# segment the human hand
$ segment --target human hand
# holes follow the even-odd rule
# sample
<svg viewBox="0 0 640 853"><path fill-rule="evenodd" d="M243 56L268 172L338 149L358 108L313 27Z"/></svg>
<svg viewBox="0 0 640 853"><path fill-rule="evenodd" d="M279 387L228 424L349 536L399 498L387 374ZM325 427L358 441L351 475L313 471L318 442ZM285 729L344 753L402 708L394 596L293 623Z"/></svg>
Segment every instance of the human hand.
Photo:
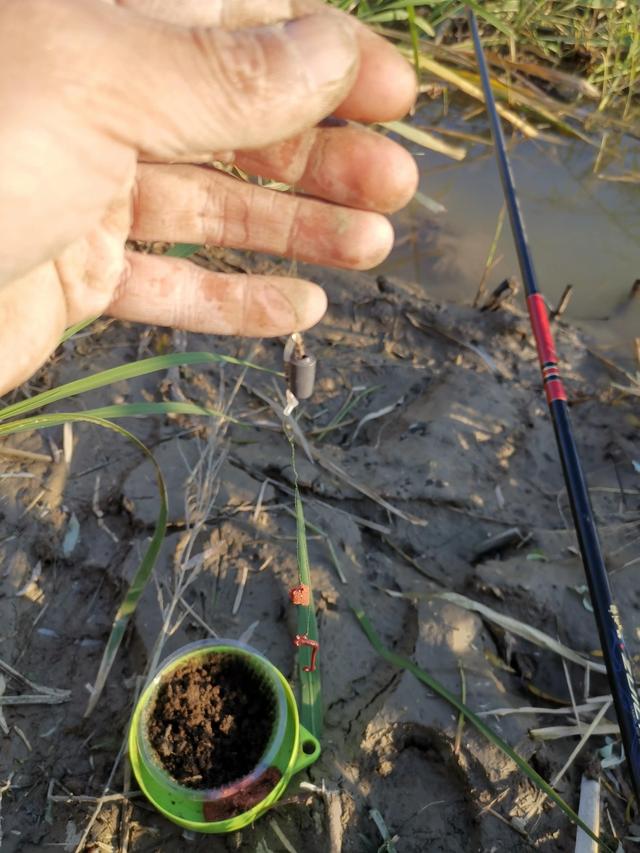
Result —
<svg viewBox="0 0 640 853"><path fill-rule="evenodd" d="M418 183L415 163L401 147L361 126L317 127L328 114L365 123L401 117L411 105L416 91L413 71L389 44L349 18L313 0L120 0L116 6L102 0L0 0L0 235L0 394L29 377L54 349L65 327L102 313L127 320L173 326L199 332L256 336L282 335L314 325L327 309L323 290L308 281L270 276L222 275L179 259L126 251L125 239L203 243L268 252L321 264L364 269L379 263L391 248L394 233L384 215L406 204ZM292 184L306 195L283 194L239 181L205 164L224 158L248 172Z"/></svg>

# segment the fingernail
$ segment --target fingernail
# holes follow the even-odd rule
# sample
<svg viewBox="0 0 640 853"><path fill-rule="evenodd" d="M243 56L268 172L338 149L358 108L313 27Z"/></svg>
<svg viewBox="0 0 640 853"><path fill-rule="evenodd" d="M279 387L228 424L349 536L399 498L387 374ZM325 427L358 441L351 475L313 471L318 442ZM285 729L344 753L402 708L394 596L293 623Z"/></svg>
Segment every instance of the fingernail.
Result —
<svg viewBox="0 0 640 853"><path fill-rule="evenodd" d="M289 334L295 331L303 331L313 326L321 320L327 309L327 298L323 289L314 283L299 279L271 277L263 292L262 304L254 303L259 312L259 317L252 317L252 327L262 328L264 334L271 336Z"/></svg>
<svg viewBox="0 0 640 853"><path fill-rule="evenodd" d="M359 56L355 36L351 27L336 14L323 13L303 17L287 23L285 27L288 37L297 45L301 61L314 87L322 87L340 82L351 75L357 66Z"/></svg>

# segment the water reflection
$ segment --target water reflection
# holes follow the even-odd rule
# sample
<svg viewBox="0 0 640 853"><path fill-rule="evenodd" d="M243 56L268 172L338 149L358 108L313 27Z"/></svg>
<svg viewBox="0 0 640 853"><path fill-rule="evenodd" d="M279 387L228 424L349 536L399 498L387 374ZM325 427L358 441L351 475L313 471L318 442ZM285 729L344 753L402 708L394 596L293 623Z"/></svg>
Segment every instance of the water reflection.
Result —
<svg viewBox="0 0 640 853"><path fill-rule="evenodd" d="M558 144L522 141L510 145L512 163L540 283L550 303L556 303L568 282L575 286L567 317L581 321L596 333L603 345L616 342L625 347L640 331L640 297L622 311L634 281L640 277L640 184L604 181L592 173L598 149L583 142L572 140ZM416 201L394 219L399 243L381 271L419 280L434 297L472 301L480 281L502 203L502 194L491 148L471 144L466 160L459 163L412 146L422 166L421 192L443 205L447 211L435 215ZM500 258L487 280L489 289L518 270L509 227L505 224L495 257ZM602 160L599 167L604 174L615 175L640 169L640 143L627 137L622 143L618 160ZM444 125L486 135L487 129L479 119L471 126L462 120L462 112L448 112ZM437 124L440 105L431 104L416 117L417 126Z"/></svg>

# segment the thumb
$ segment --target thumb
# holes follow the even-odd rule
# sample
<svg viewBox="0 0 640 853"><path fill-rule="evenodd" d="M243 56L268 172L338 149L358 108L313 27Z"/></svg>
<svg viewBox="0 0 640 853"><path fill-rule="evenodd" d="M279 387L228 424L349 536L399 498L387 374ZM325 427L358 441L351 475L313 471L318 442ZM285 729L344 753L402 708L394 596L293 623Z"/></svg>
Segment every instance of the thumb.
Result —
<svg viewBox="0 0 640 853"><path fill-rule="evenodd" d="M338 13L315 14L270 26L227 31L216 28L185 28L157 22L122 9L115 9L119 16L121 37L111 43L116 54L105 83L112 114L103 116L118 137L146 153L163 158L199 151L257 148L296 134L330 114L347 95L357 75L359 54L354 31Z"/></svg>

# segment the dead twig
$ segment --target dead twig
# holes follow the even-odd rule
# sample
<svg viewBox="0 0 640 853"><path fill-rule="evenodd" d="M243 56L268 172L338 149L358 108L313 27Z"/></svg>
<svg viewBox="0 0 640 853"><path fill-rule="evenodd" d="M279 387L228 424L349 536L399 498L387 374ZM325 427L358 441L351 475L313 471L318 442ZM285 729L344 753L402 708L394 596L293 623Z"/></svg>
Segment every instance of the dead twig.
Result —
<svg viewBox="0 0 640 853"><path fill-rule="evenodd" d="M5 782L0 785L0 850L2 847L3 840L2 821L1 811L3 795L11 789L11 785L14 774L12 771L9 776Z"/></svg>
<svg viewBox="0 0 640 853"><path fill-rule="evenodd" d="M14 724L13 729L25 745L29 752L32 752L32 748L31 744L23 730L18 726Z"/></svg>
<svg viewBox="0 0 640 853"><path fill-rule="evenodd" d="M498 218L494 235L487 257L482 275L473 303L474 308L478 307L484 295L486 288L486 281L490 272L499 263L495 259L497 248L504 222L506 211L506 204L503 202Z"/></svg>
<svg viewBox="0 0 640 853"><path fill-rule="evenodd" d="M202 627L212 638L217 638L218 634L208 624L205 620L201 618L193 608L188 603L181 595L179 599L180 604L200 627Z"/></svg>
<svg viewBox="0 0 640 853"><path fill-rule="evenodd" d="M522 543L526 538L522 531L517 527L512 527L478 543L473 549L471 561L476 563L482 557L492 553L500 552L512 546L516 546Z"/></svg>
<svg viewBox="0 0 640 853"><path fill-rule="evenodd" d="M97 520L98 526L111 538L114 543L119 543L119 538L108 526L104 520L104 514L99 505L99 494L101 475L98 473L95 479L92 503L92 510Z"/></svg>
<svg viewBox="0 0 640 853"><path fill-rule="evenodd" d="M579 723L573 731L574 734L582 733L580 740L571 753L563 766L553 778L550 783L552 788L556 788L558 784L588 740L594 734L612 733L604 730L609 724L600 725L602 719L611 706L613 700L609 699L600 709L589 725ZM528 823L532 818L540 813L546 798L546 794L540 796L525 815L524 823ZM551 731L551 729L530 730L531 737L541 737L546 740L560 738L561 734L554 734L552 738L543 733ZM551 727L559 733L564 727ZM617 724L614 729L619 732Z"/></svg>
<svg viewBox="0 0 640 853"><path fill-rule="evenodd" d="M619 728L617 723L604 722L599 724L596 728L592 728L592 724L588 725L584 723L573 726L558 726L552 727L531 729L529 733L532 738L540 740L555 740L578 736L582 736L588 731L590 735L619 735Z"/></svg>
<svg viewBox="0 0 640 853"><path fill-rule="evenodd" d="M61 704L70 701L71 693L69 690L66 695L29 694L17 695L8 695L4 694L0 695L0 706L39 705L52 705Z"/></svg>
<svg viewBox="0 0 640 853"><path fill-rule="evenodd" d="M101 810L104 803L108 801L109 793L114 778L120 763L125 753L126 748L127 738L125 737L119 749L106 782L103 788L103 793L96 801L96 805L78 842L73 853L83 853L88 838L92 828Z"/></svg>
<svg viewBox="0 0 640 853"><path fill-rule="evenodd" d="M63 794L47 794L47 801L54 803L59 803L67 805L84 804L95 804L100 801L102 804L115 803L132 800L143 796L142 792L135 791L110 794L100 797L85 795ZM51 779L50 787L52 790L52 782L54 786L57 780Z"/></svg>
<svg viewBox="0 0 640 853"><path fill-rule="evenodd" d="M246 563L241 567L240 578L236 595L232 608L232 615L236 616L240 608L248 577L248 566Z"/></svg>
<svg viewBox="0 0 640 853"><path fill-rule="evenodd" d="M592 713L603 703L610 701L610 696L604 696L602 697L591 697L587 703L579 705L554 708L535 706L506 707L477 712L477 716L482 718L492 716L499 717L513 715L542 715L575 716L577 712L586 713Z"/></svg>
<svg viewBox="0 0 640 853"><path fill-rule="evenodd" d="M4 716L4 714L0 706L0 728L5 735L9 735L9 727ZM0 699L3 697L6 686L6 680L4 676L0 675Z"/></svg>
<svg viewBox="0 0 640 853"><path fill-rule="evenodd" d="M583 775L581 781L579 808L579 817L592 831L597 837L600 832L600 781ZM587 836L582 829L578 826L576 837L575 853L598 853L598 844Z"/></svg>
<svg viewBox="0 0 640 853"><path fill-rule="evenodd" d="M312 783L304 781L300 783L300 788L311 791L320 795L324 802L327 816L329 840L329 849L328 853L341 853L343 836L342 815L342 807L339 790L327 788L323 779L322 786L319 787Z"/></svg>
<svg viewBox="0 0 640 853"><path fill-rule="evenodd" d="M551 311L549 316L550 322L554 322L558 318L566 311L572 296L573 290L573 285L568 284L565 288L556 307Z"/></svg>
<svg viewBox="0 0 640 853"><path fill-rule="evenodd" d="M35 693L41 694L54 697L64 697L65 700L71 696L71 691L55 688L51 688L35 683L19 672L4 660L0 659L0 669L21 683L21 684Z"/></svg>
<svg viewBox="0 0 640 853"><path fill-rule="evenodd" d="M457 755L460 750L465 718L464 714L460 712L457 725L454 746L454 754ZM460 674L461 684L461 694L460 698L462 703L466 705L466 680L463 667L460 661L458 661L458 666Z"/></svg>
<svg viewBox="0 0 640 853"><path fill-rule="evenodd" d="M278 838L280 842L283 846L287 853L297 853L296 849L293 846L289 841L277 822L274 817L270 821L271 828Z"/></svg>
<svg viewBox="0 0 640 853"><path fill-rule="evenodd" d="M0 446L0 456L28 462L38 462L46 464L51 464L53 461L52 457L48 455L4 446Z"/></svg>
<svg viewBox="0 0 640 853"><path fill-rule="evenodd" d="M481 312L490 311L496 311L501 308L517 294L519 289L519 282L513 277L509 277L501 282L492 292L489 297L480 309Z"/></svg>

